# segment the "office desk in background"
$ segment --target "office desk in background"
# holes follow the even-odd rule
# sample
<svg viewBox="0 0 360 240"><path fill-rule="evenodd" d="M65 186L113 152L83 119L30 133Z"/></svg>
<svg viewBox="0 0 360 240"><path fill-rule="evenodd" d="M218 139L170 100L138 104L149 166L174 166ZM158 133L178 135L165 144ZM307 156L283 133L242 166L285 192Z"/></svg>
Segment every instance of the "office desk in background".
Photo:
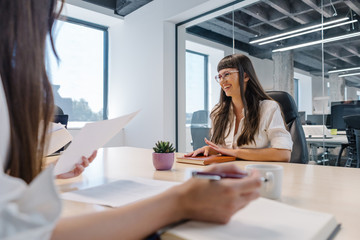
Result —
<svg viewBox="0 0 360 240"><path fill-rule="evenodd" d="M306 141L308 145L311 150L311 155L310 159L316 162L317 162L317 149L320 147L326 148L330 148L341 147L342 144L344 144L348 143L347 136L345 135L333 135L332 138L306 138Z"/></svg>
<svg viewBox="0 0 360 240"><path fill-rule="evenodd" d="M330 213L334 215L338 222L342 224L342 228L335 237L336 240L345 240L358 239L360 235L360 230L358 223L360 216L360 169L285 163L262 163L265 164L278 164L284 167L283 189L281 202L298 207L306 209ZM175 163L171 171L155 171L152 162L152 149L147 149L124 147L110 148L100 149L97 157L81 176L73 179L61 180L57 180L57 184L61 192L77 190L106 183L112 180L120 179L124 177L134 176L152 179L172 181L184 181L185 173L187 168L199 169L203 169L203 166ZM109 208L103 206L69 201L65 200L62 216L72 216L92 212L102 211ZM243 168L248 164L255 163L250 161L236 161L235 164Z"/></svg>

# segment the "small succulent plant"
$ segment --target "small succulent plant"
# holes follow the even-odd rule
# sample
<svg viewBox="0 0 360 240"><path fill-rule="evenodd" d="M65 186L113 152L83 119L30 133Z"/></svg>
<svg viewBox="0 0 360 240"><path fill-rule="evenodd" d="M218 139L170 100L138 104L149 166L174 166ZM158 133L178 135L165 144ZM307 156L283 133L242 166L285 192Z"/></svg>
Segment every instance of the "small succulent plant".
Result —
<svg viewBox="0 0 360 240"><path fill-rule="evenodd" d="M167 141L159 141L155 144L155 148L154 146L153 149L155 152L156 153L171 153L175 151L175 149L171 143Z"/></svg>

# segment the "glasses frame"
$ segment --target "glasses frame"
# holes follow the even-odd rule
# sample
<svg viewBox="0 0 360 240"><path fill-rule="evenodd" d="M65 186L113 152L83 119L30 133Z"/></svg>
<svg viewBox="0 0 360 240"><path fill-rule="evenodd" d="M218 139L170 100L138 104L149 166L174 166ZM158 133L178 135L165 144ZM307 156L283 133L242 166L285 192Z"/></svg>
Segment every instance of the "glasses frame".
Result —
<svg viewBox="0 0 360 240"><path fill-rule="evenodd" d="M223 81L233 73L238 72L240 71L237 70L233 70L231 71L227 71L223 74L219 74L214 77L217 82L219 83ZM225 75L227 76L222 76ZM226 75L227 74L229 75Z"/></svg>

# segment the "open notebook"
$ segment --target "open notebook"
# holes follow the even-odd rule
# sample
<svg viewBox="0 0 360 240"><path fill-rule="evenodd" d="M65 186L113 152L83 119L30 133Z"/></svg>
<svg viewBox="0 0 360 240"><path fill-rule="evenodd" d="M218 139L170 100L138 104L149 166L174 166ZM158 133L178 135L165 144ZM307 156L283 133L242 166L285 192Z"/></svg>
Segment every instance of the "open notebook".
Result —
<svg viewBox="0 0 360 240"><path fill-rule="evenodd" d="M228 240L255 239L278 240L321 240L332 239L340 228L340 227L333 215L330 214L307 210L291 206L275 201L263 198L259 198L251 203L246 207L236 213L228 224L223 225L193 221L190 221L168 230L163 234L161 239L167 240L180 239L213 240L224 239Z"/></svg>

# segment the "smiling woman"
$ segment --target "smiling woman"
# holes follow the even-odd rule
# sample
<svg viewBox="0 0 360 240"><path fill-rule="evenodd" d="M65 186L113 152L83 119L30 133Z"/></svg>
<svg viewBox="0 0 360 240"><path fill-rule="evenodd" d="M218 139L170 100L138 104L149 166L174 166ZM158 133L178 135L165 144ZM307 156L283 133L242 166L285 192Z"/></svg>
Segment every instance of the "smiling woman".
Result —
<svg viewBox="0 0 360 240"><path fill-rule="evenodd" d="M223 58L218 65L218 69L219 75L215 76L221 87L220 100L211 113L212 124L211 135L211 142L206 140L208 145L186 155L189 156L195 156L199 154L210 155L219 153L234 156L238 158L246 160L275 161L289 161L292 148L292 142L290 134L286 129L279 105L268 96L263 89L258 79L250 59L244 55L240 54L235 54Z"/></svg>

